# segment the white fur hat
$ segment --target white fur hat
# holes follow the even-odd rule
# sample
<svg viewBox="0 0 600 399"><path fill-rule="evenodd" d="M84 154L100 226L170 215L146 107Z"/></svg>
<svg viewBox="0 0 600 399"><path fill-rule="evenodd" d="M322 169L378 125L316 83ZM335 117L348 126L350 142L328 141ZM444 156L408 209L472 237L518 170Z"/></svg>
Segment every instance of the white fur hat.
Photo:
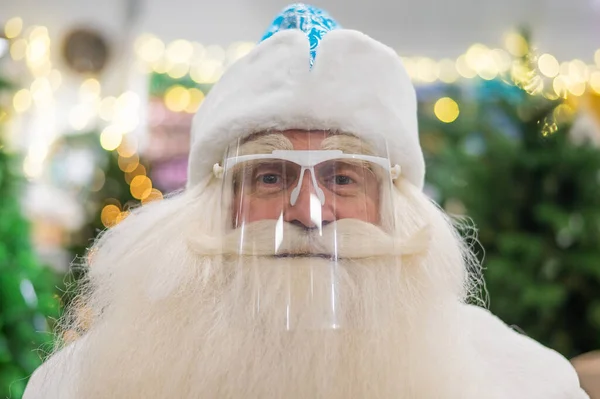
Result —
<svg viewBox="0 0 600 399"><path fill-rule="evenodd" d="M375 145L384 137L392 166L399 163L403 176L422 189L425 171L423 156L418 137L417 106L415 90L399 57L392 49L357 31L342 29L329 30L337 25L333 20L315 23L315 18L323 20L324 12L309 6L294 4L275 20L281 30L271 29L263 40L247 55L230 67L206 97L194 119L188 178L188 187L192 187L212 173L214 164L221 161L227 146L236 139L261 131L295 129L340 131L353 134ZM288 23L290 15L295 19L297 30ZM313 17L307 24L306 17ZM280 27L287 21L288 26Z"/></svg>

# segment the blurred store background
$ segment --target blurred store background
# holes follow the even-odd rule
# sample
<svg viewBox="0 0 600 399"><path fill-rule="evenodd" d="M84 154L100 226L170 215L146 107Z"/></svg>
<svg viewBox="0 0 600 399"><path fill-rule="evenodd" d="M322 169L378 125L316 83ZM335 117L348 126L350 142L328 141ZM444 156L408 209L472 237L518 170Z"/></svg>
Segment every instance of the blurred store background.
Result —
<svg viewBox="0 0 600 399"><path fill-rule="evenodd" d="M404 62L418 90L421 142L428 160L427 192L451 214L470 216L478 230L478 244L470 232L468 238L484 261L490 309L509 324L573 360L593 398L600 398L600 316L600 41L600 0L409 1L373 0L369 2L321 0L311 3L329 11L344 27L358 29L393 47ZM131 209L185 187L190 127L193 115L214 83L231 64L251 50L273 18L288 3L278 0L238 0L191 2L180 0L24 0L0 3L0 169L0 397L20 398L28 378L52 343L52 328L68 298L64 285L76 282L81 270L69 268L101 232L125 219Z"/></svg>

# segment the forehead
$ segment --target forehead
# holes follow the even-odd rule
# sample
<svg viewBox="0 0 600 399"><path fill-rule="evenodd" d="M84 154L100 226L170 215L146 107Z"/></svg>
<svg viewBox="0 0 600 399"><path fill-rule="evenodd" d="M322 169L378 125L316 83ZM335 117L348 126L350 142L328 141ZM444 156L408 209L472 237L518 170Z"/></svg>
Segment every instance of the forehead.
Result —
<svg viewBox="0 0 600 399"><path fill-rule="evenodd" d="M292 130L288 130L280 133L289 140L294 150L315 150L322 149L323 142L328 136L332 136L330 132L322 131L312 131Z"/></svg>
<svg viewBox="0 0 600 399"><path fill-rule="evenodd" d="M269 153L275 150L341 150L346 153L351 153L375 155L375 149L369 144L352 134L318 130L303 130L289 129L291 130L265 132L257 133L245 139L241 145L242 153Z"/></svg>

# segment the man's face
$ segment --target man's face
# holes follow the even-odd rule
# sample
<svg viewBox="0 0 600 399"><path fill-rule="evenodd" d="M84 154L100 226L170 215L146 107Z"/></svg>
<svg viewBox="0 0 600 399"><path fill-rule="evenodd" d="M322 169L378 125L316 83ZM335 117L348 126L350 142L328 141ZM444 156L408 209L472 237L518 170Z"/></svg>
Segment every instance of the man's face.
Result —
<svg viewBox="0 0 600 399"><path fill-rule="evenodd" d="M234 185L233 218L233 226L238 228L242 224L268 219L275 220L281 217L283 221L308 228L312 228L342 219L354 219L377 225L380 221L380 185L379 178L374 171L368 169L355 162L340 162L318 165L314 169L315 176L311 176L312 171L306 169L303 175L300 168L286 166L281 162L262 162L250 170L245 170ZM311 132L296 130L290 130L280 133L275 133L281 137L267 145L269 151L274 150L341 150L345 153L363 153L360 140L344 135L331 135L321 131ZM313 182L317 182L324 195L324 204L319 199ZM298 199L293 203L290 199L292 190L299 186ZM251 139L259 142L265 136Z"/></svg>

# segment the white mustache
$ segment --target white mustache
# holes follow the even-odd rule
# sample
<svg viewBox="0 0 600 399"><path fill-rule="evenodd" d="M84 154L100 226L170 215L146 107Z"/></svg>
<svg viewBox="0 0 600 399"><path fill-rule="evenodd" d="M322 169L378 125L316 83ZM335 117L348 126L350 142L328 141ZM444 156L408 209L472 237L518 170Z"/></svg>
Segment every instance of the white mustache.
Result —
<svg viewBox="0 0 600 399"><path fill-rule="evenodd" d="M378 226L354 219L342 219L324 226L321 231L317 229L310 230L279 220L263 220L247 224L220 237L198 236L190 238L189 243L191 249L199 255L207 256L222 255L255 256L315 256L334 259L341 258L356 259L385 256L410 256L420 254L428 249L431 234L428 227L422 228L407 238L403 239L387 233Z"/></svg>

